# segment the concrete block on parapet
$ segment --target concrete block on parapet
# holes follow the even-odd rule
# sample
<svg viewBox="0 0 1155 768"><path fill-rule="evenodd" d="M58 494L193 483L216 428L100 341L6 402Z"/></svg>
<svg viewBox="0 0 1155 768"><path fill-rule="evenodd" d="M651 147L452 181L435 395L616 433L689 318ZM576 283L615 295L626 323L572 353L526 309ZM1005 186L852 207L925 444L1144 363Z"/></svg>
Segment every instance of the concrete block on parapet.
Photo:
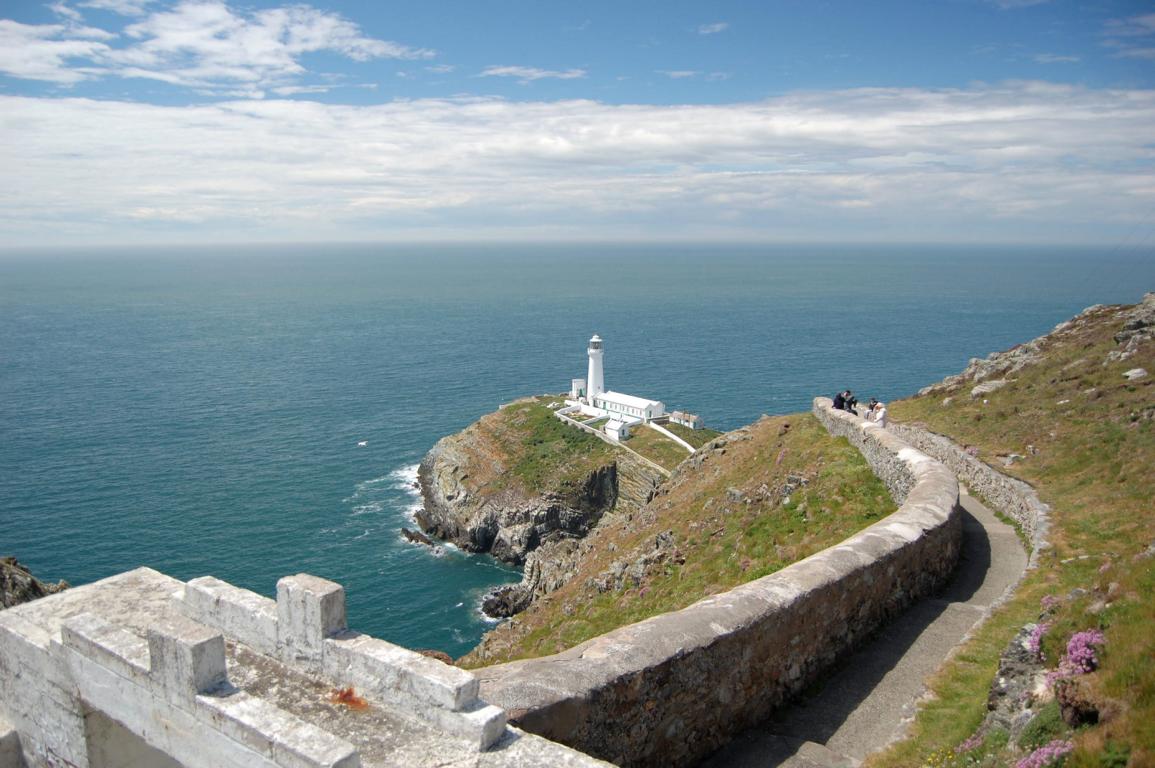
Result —
<svg viewBox="0 0 1155 768"><path fill-rule="evenodd" d="M507 723L507 713L500 707L478 700L470 706L460 711L432 709L425 713L425 719L449 734L459 737L470 744L472 748L481 751L489 749L504 735Z"/></svg>
<svg viewBox="0 0 1155 768"><path fill-rule="evenodd" d="M221 630L224 634L266 655L275 655L278 635L277 606L275 601L251 591L237 587L211 576L206 576L190 580L178 594L179 607L185 615L194 620Z"/></svg>
<svg viewBox="0 0 1155 768"><path fill-rule="evenodd" d="M324 640L348 629L344 587L334 582L306 574L298 574L280 579L277 584L277 654L286 662L301 662L313 668L320 668Z"/></svg>
<svg viewBox="0 0 1155 768"><path fill-rule="evenodd" d="M218 689L227 683L225 647L223 635L218 631L179 615L164 617L148 630L150 672L153 682L177 699L192 702L198 694Z"/></svg>
<svg viewBox="0 0 1155 768"><path fill-rule="evenodd" d="M311 723L302 720L282 710L265 700L236 690L225 697L199 696L196 703L211 713L211 720L221 733L263 757L285 768L358 768L361 764L359 753L351 744Z"/></svg>
<svg viewBox="0 0 1155 768"><path fill-rule="evenodd" d="M484 750L494 744L503 733L507 718L504 709L487 705L479 699L479 681L472 673L376 638L354 632L346 632L324 641L324 674L331 679L353 686L370 697L402 708L421 719L469 742L477 749Z"/></svg>
<svg viewBox="0 0 1155 768"><path fill-rule="evenodd" d="M61 641L64 647L74 650L82 656L129 680L143 685L147 682L151 668L149 643L135 634L91 614L83 613L66 620L61 629Z"/></svg>

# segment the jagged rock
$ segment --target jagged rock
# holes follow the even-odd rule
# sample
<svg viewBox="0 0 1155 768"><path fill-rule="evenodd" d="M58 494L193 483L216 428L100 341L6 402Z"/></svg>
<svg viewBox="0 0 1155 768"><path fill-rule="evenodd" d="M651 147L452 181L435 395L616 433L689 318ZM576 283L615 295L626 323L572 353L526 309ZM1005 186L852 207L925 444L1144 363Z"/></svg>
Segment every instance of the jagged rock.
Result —
<svg viewBox="0 0 1155 768"><path fill-rule="evenodd" d="M13 557L0 557L0 608L8 608L68 589L69 585L63 580L54 585L44 583L37 579Z"/></svg>
<svg viewBox="0 0 1155 768"><path fill-rule="evenodd" d="M481 608L484 614L492 618L508 618L524 610L530 605L532 598L532 592L521 583L499 587L483 597Z"/></svg>
<svg viewBox="0 0 1155 768"><path fill-rule="evenodd" d="M999 728L1011 732L1011 742L1017 742L1020 734L1033 717L1039 703L1049 699L1049 690L1046 685L1045 668L1029 646L1028 640L1037 625L1029 624L1021 629L1000 656L998 671L990 687L987 706L988 714L978 732L983 733L992 728Z"/></svg>
<svg viewBox="0 0 1155 768"><path fill-rule="evenodd" d="M1122 375L1129 380L1133 381L1141 379L1147 376L1148 372L1143 368L1135 368L1127 371Z"/></svg>
<svg viewBox="0 0 1155 768"><path fill-rule="evenodd" d="M401 532L405 539L412 543L422 544L427 546L434 547L435 543L427 536L421 532L402 527Z"/></svg>
<svg viewBox="0 0 1155 768"><path fill-rule="evenodd" d="M1122 329L1114 335L1114 340L1121 345L1120 349L1113 350L1107 356L1104 365L1119 361L1128 359L1137 353L1141 345L1155 338L1155 292L1145 294L1142 301L1133 308L1125 315Z"/></svg>
<svg viewBox="0 0 1155 768"><path fill-rule="evenodd" d="M994 392L1010 383L1008 379L997 379L986 381L972 388L969 396L973 399Z"/></svg>
<svg viewBox="0 0 1155 768"><path fill-rule="evenodd" d="M642 585L649 573L658 566L667 562L682 563L686 560L676 546L673 531L665 531L655 536L650 542L635 549L624 559L614 561L608 569L592 580L592 587L601 593Z"/></svg>

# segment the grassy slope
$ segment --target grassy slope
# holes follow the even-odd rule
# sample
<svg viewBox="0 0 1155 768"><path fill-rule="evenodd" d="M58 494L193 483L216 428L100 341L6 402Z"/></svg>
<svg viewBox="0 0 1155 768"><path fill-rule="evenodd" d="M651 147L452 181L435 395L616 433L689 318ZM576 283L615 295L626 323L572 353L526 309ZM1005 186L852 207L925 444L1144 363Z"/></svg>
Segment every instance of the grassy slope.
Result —
<svg viewBox="0 0 1155 768"><path fill-rule="evenodd" d="M1100 670L1085 678L1107 721L1077 735L1078 750L1067 765L1110 765L1109 756L1130 753L1131 765L1155 765L1155 558L1136 556L1155 541L1155 383L1152 376L1131 383L1122 376L1124 371L1140 366L1155 374L1155 346L1150 343L1130 360L1104 364L1108 353L1118 347L1111 337L1122 327L1116 307L1094 312L1072 330L1044 343L1045 360L1011 375L1013 383L984 397L969 398L970 382L955 390L891 404L893 419L920 423L977 449L981 458L1004 472L1030 482L1053 511L1052 549L1028 576L1014 600L1000 610L931 683L938 698L923 707L914 726L914 737L870 761L875 766L951 764L950 750L972 734L985 713L986 696L1000 654L1020 625L1038 618L1043 595L1063 598L1043 646L1052 664L1064 652L1066 640L1075 631L1102 627L1107 639ZM1025 457L1007 468L1000 458L1014 452ZM989 744L987 760L1011 759Z"/></svg>
<svg viewBox="0 0 1155 768"><path fill-rule="evenodd" d="M515 479L531 494L555 491L564 495L577 489L581 481L597 468L612 462L617 452L614 447L584 431L561 422L545 404L558 401L557 396L544 396L517 401L478 421L477 428L483 431L486 443L503 453L499 466L508 467L508 472L497 474L486 484L493 489L501 489ZM475 473L482 468L470 468Z"/></svg>
<svg viewBox="0 0 1155 768"><path fill-rule="evenodd" d="M641 455L669 470L673 469L690 455L686 449L662 434L644 425L639 425L632 428L631 436L624 444Z"/></svg>
<svg viewBox="0 0 1155 768"><path fill-rule="evenodd" d="M701 598L777 570L842 539L894 510L894 502L858 453L846 440L831 438L811 415L763 418L744 430L751 439L728 442L724 455L707 449L710 458L697 469L685 464L660 494L635 517L606 519L591 536L592 549L570 583L495 630L483 647L461 660L466 667L554 653L612 629L664 612L682 608ZM600 591L594 582L613 570L614 562L633 562L642 552L653 551L656 536L671 531L676 552L651 567L639 584L627 579L622 588ZM807 484L784 497L784 487L791 479L806 478Z"/></svg>
<svg viewBox="0 0 1155 768"><path fill-rule="evenodd" d="M722 434L716 430L705 428L694 430L678 424L669 423L664 425L664 428L686 441L691 445L696 448L700 447Z"/></svg>

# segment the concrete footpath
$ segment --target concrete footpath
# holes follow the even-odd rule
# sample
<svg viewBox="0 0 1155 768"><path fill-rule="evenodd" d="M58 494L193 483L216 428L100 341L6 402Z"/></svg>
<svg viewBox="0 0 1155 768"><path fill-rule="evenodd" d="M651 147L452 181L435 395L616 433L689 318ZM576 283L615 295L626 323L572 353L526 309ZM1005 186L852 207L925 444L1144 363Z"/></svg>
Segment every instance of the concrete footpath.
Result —
<svg viewBox="0 0 1155 768"><path fill-rule="evenodd" d="M1013 529L997 519L991 511L963 491L961 501L965 511L963 544L959 565L951 582L935 597L917 603L841 664L813 693L775 713L767 722L742 734L702 763L699 768L767 768L786 765L790 768L849 767L895 740L915 711L915 702L925 691L925 680L938 669L947 655L983 617L988 607L1019 579L1029 559Z"/></svg>

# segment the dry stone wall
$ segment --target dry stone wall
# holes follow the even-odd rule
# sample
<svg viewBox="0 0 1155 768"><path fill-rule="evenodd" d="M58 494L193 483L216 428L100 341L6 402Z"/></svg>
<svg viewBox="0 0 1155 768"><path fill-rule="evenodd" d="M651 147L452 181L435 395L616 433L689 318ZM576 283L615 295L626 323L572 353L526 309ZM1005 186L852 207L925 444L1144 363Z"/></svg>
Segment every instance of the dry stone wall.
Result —
<svg viewBox="0 0 1155 768"><path fill-rule="evenodd" d="M948 467L971 491L980 496L991 506L1017 522L1031 543L1029 567L1035 567L1039 553L1049 548L1050 507L1040 500L1033 488L1027 483L1000 473L946 437L917 426L891 423L890 429L905 441L934 457Z"/></svg>
<svg viewBox="0 0 1155 768"><path fill-rule="evenodd" d="M775 573L681 609L607 633L554 656L505 664L477 671L484 699L505 708L520 727L618 764L679 766L692 764L802 690L853 646L916 599L934 591L953 571L962 541L957 479L947 468L889 432L831 408L830 400L815 400L815 413L831 432L853 440L902 506L893 514L840 544Z"/></svg>

